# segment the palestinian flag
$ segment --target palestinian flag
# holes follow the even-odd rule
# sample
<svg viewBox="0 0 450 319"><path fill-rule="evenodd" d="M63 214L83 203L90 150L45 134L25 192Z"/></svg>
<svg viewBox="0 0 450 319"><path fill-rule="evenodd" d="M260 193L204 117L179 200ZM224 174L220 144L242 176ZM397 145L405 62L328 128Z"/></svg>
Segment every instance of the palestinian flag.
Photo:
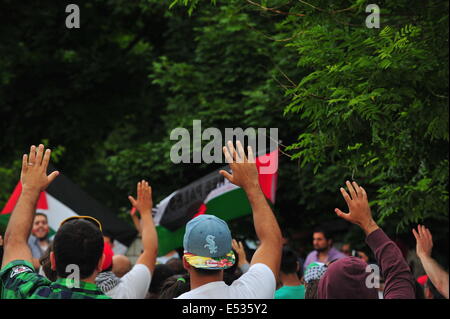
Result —
<svg viewBox="0 0 450 319"><path fill-rule="evenodd" d="M217 170L174 192L158 204L154 210L154 221L157 226L159 250L159 256L165 255L172 250L182 247L182 243L185 230L185 226L187 222L198 215L207 213L218 217L226 221L231 220L251 214L252 212L250 204L243 189L231 183L225 178ZM256 164L259 171L259 181L263 192L269 201L274 204L275 199L278 171L278 148L269 153L256 157ZM269 164L274 165L273 173L268 174L261 174L261 168ZM230 172L229 166L221 168Z"/></svg>
<svg viewBox="0 0 450 319"><path fill-rule="evenodd" d="M128 247L135 238L137 234L136 230L131 226L125 222L119 219L107 208L90 196L70 180L64 174L60 174L50 185L45 191L40 194L36 209L37 212L41 212L47 215L50 229L50 236L58 230L61 221L69 217L76 215L92 216L101 222L104 233L114 237L119 246L123 245ZM2 228L6 228L7 223L21 193L22 187L20 181L15 188L12 195L5 206L0 213L0 224Z"/></svg>

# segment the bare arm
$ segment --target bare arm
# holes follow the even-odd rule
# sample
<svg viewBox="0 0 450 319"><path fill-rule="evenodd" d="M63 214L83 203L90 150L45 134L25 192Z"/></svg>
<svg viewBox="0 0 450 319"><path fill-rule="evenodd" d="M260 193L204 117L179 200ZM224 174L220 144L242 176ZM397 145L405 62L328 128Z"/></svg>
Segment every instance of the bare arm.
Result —
<svg viewBox="0 0 450 319"><path fill-rule="evenodd" d="M23 156L21 176L22 192L11 216L5 233L4 244L4 254L2 264L2 268L12 261L17 260L25 260L33 263L31 251L28 245L28 240L31 230L36 206L40 192L46 189L49 184L58 176L59 172L54 172L47 176L47 169L51 153L49 149L46 150L44 156L44 147L41 143L36 151L35 145L31 146L29 156L25 155Z"/></svg>
<svg viewBox="0 0 450 319"><path fill-rule="evenodd" d="M433 284L439 292L447 299L449 299L449 275L431 256L432 248L433 244L431 232L423 226L419 225L417 231L413 228L413 233L415 237L417 242L416 251L419 258L420 259L426 273Z"/></svg>
<svg viewBox="0 0 450 319"><path fill-rule="evenodd" d="M260 245L254 254L250 264L262 263L268 266L277 278L281 262L282 240L281 231L274 215L259 185L258 173L251 147L248 148L248 160L240 142L236 143L237 149L237 153L231 141L229 141L228 145L230 152L226 146L223 150L226 158L232 170L232 175L225 171L221 170L220 173L232 183L242 188L246 193L251 206L252 207L255 231L260 241Z"/></svg>
<svg viewBox="0 0 450 319"><path fill-rule="evenodd" d="M139 218L136 213L136 209L134 206L130 212L131 217L134 225L140 236L142 235L142 232Z"/></svg>
<svg viewBox="0 0 450 319"><path fill-rule="evenodd" d="M144 181L138 183L137 188L137 200L130 196L129 199L132 204L139 212L141 216L140 227L142 234L143 251L137 260L136 264L143 264L147 266L149 270L153 273L155 267L158 248L158 241L156 229L153 221L152 212L153 203L152 200L152 192L148 182Z"/></svg>

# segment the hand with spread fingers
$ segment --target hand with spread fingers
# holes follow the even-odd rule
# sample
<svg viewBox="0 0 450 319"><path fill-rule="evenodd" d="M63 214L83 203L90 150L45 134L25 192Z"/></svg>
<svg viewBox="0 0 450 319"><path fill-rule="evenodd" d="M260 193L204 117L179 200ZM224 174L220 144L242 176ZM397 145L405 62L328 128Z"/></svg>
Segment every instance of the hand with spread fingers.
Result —
<svg viewBox="0 0 450 319"><path fill-rule="evenodd" d="M152 195L152 190L148 182L144 180L140 181L142 182L138 182L137 187L137 199L133 198L135 197L129 196L128 198L133 206L141 215L145 213L149 213L151 214L153 206Z"/></svg>
<svg viewBox="0 0 450 319"><path fill-rule="evenodd" d="M422 225L418 225L418 227L417 231L414 229L412 230L417 243L416 248L416 252L419 257L419 258L426 257L430 257L431 255L433 245L433 241L431 233L429 229Z"/></svg>
<svg viewBox="0 0 450 319"><path fill-rule="evenodd" d="M247 190L255 188L259 188L258 169L257 171L256 163L252 148L249 145L248 150L248 158L246 155L242 145L240 141L236 142L237 151L234 147L232 142L228 140L228 148L225 146L223 150L226 160L229 164L233 174L231 174L223 170L219 171L219 173L229 180L232 183L242 188L247 191Z"/></svg>
<svg viewBox="0 0 450 319"><path fill-rule="evenodd" d="M31 190L40 192L46 189L51 182L59 175L58 171L53 172L47 176L47 170L51 155L51 150L47 149L44 154L44 145L40 144L38 148L31 146L29 155L24 155L22 160L21 181L23 190Z"/></svg>
<svg viewBox="0 0 450 319"><path fill-rule="evenodd" d="M248 262L244 247L242 242L240 241L238 242L237 240L233 239L232 242L232 247L236 252L238 256L239 264L238 266L240 266L244 264L248 264L250 262Z"/></svg>
<svg viewBox="0 0 450 319"><path fill-rule="evenodd" d="M347 213L342 212L340 209L336 208L335 211L338 216L350 222L358 225L364 230L367 235L379 228L373 219L369 205L367 195L364 189L355 182L351 183L347 180L346 184L350 194L350 196L344 188L339 188L349 208L349 212Z"/></svg>

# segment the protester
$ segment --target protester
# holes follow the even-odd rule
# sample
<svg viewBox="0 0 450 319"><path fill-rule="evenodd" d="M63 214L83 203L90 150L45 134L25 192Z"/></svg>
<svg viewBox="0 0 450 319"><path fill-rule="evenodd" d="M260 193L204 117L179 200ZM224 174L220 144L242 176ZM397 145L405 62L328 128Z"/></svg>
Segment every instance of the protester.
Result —
<svg viewBox="0 0 450 319"><path fill-rule="evenodd" d="M152 273L154 272L157 254L157 236L155 227L153 222L152 211L153 203L151 189L148 182L144 181L137 183L137 200L130 196L129 199L133 206L140 212L141 220L143 251L137 260L133 268L120 278L115 275L112 271L112 254L111 257L111 264L104 267L105 271L95 280L104 293L114 299L144 299L149 289L151 281Z"/></svg>
<svg viewBox="0 0 450 319"><path fill-rule="evenodd" d="M173 271L172 270L168 265L164 264L157 264L155 267L150 286L147 294L146 299L158 299L161 291L162 286L166 279L174 275Z"/></svg>
<svg viewBox="0 0 450 319"><path fill-rule="evenodd" d="M158 299L174 299L185 293L190 291L190 281L189 276L187 273L183 275L174 275L166 279L162 285Z"/></svg>
<svg viewBox="0 0 450 319"><path fill-rule="evenodd" d="M323 263L314 262L309 265L305 271L304 275L305 289L305 299L318 299L317 293L318 287L320 280L325 273L327 269L328 265Z"/></svg>
<svg viewBox="0 0 450 319"><path fill-rule="evenodd" d="M361 258L367 263L369 262L369 258L363 251L359 251L352 249L351 245L348 243L347 243L343 245L342 246L340 250L341 252L342 253L347 256L352 256Z"/></svg>
<svg viewBox="0 0 450 319"><path fill-rule="evenodd" d="M415 295L414 288L414 281L410 270L399 249L393 241L389 239L373 220L365 190L355 182L346 181L350 196L344 188L340 189L349 209L349 213L343 213L340 209L335 209L336 214L345 220L360 226L366 235L366 242L372 250L381 268L382 275L385 279L385 286L383 295L384 299L414 299ZM377 285L369 280L373 275L366 262L356 257L346 257L335 261L329 265L327 270L320 280L318 287L318 299L378 299Z"/></svg>
<svg viewBox="0 0 450 319"><path fill-rule="evenodd" d="M57 279L57 273L56 271L52 269L51 264L50 258L50 254L53 250L53 242L51 242L49 247L48 248L44 253L39 260L39 262L41 266L39 272L39 274L43 275L48 279L54 283Z"/></svg>
<svg viewBox="0 0 450 319"><path fill-rule="evenodd" d="M263 193L259 184L258 174L252 149L248 147L248 160L240 141L237 142L237 152L230 140L223 151L233 173L231 174L221 169L220 173L232 183L242 188L245 192L252 208L255 231L261 243L251 259L251 266L247 272L229 286L223 281L223 270L232 266L235 262L235 257L232 251L232 238L228 226L223 220L211 215L200 215L187 223L183 243L185 251L183 258L184 265L190 275L190 284L191 290L179 296L180 299L197 299L201 298L214 299L240 299L244 298L257 299L273 299L280 265L282 242L281 232L275 217Z"/></svg>
<svg viewBox="0 0 450 319"><path fill-rule="evenodd" d="M425 226L419 225L418 226L417 232L414 228L412 231L417 243L416 246L417 255L421 261L425 271L429 279L433 284L436 288L439 293L447 299L449 299L449 275L431 256L433 244L432 235L430 231Z"/></svg>
<svg viewBox="0 0 450 319"><path fill-rule="evenodd" d="M53 250L50 254L51 268L57 272L58 279L54 283L42 276L36 273L32 261L32 254L27 242L33 222L35 209L40 194L60 174L56 171L47 176L47 169L50 158L51 152L48 148L44 153L44 147L41 143L38 148L31 146L29 155L23 155L21 177L22 191L9 220L4 239L4 252L0 277L2 288L1 299L20 299L24 298L39 299L78 299L91 298L100 299L109 298L101 292L95 284L95 278L100 271L103 263L103 241L101 224L93 218L78 216L64 220L55 235L53 246ZM79 279L71 279L72 272L68 271L71 265L77 265L78 269Z"/></svg>
<svg viewBox="0 0 450 319"><path fill-rule="evenodd" d="M280 272L280 278L282 285L275 293L275 299L305 299L305 288L297 274L298 269L300 266L298 262L298 257L295 252L291 249L285 245L282 252L282 256Z"/></svg>
<svg viewBox="0 0 450 319"><path fill-rule="evenodd" d="M119 278L121 278L131 270L132 266L131 262L128 257L127 257L123 255L114 255L112 261L112 272Z"/></svg>
<svg viewBox="0 0 450 319"><path fill-rule="evenodd" d="M333 241L330 235L327 230L321 229L316 229L313 233L313 243L314 251L310 252L306 258L304 265L304 269L313 262L317 262L326 263L346 256L340 252L340 251L333 247Z"/></svg>
<svg viewBox="0 0 450 319"><path fill-rule="evenodd" d="M50 244L49 235L50 230L48 224L48 219L46 214L40 212L36 212L34 217L32 230L30 236L28 240L28 244L31 250L33 259L33 265L37 270L39 267L39 260L44 253L48 248Z"/></svg>

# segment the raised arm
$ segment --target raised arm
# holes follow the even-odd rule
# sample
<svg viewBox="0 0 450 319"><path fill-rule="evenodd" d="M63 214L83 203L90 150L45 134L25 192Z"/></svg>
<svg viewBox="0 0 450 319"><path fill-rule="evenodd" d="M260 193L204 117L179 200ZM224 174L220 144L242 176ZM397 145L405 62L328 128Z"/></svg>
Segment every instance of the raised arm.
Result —
<svg viewBox="0 0 450 319"><path fill-rule="evenodd" d="M143 180L137 184L137 200L130 196L129 197L130 202L139 212L141 217L140 226L142 238L143 251L137 260L136 264L143 264L147 266L149 270L153 273L155 266L157 256L158 244L157 234L152 215L152 209L153 205L151 188L146 180Z"/></svg>
<svg viewBox="0 0 450 319"><path fill-rule="evenodd" d="M31 146L29 155L24 155L22 163L21 177L22 191L17 203L12 213L5 233L4 244L4 254L2 264L2 268L12 261L17 260L25 260L33 263L31 251L28 245L28 238L30 234L34 217L36 205L39 197L40 192L46 189L49 184L58 176L59 172L56 171L47 176L47 169L51 154L50 148L44 152L44 147L41 143L38 148Z"/></svg>
<svg viewBox="0 0 450 319"><path fill-rule="evenodd" d="M449 275L431 256L433 244L432 236L430 231L424 226L419 225L417 231L413 228L413 233L416 239L417 244L416 249L417 254L423 266L426 273L437 290L447 299L449 299Z"/></svg>
<svg viewBox="0 0 450 319"><path fill-rule="evenodd" d="M400 250L394 242L390 240L387 236L378 226L373 219L365 190L354 181L352 185L348 180L346 184L350 193L350 196L343 187L340 190L349 208L349 213L345 213L336 208L335 211L338 216L361 227L367 236L366 241L374 253L382 272L385 282L384 299L415 299L414 281L409 267L404 259Z"/></svg>
<svg viewBox="0 0 450 319"><path fill-rule="evenodd" d="M258 174L252 149L248 146L248 159L246 156L242 145L239 141L236 143L237 151L235 149L231 141L228 141L228 147L223 148L226 159L230 166L232 171L232 175L222 169L220 173L232 183L242 188L246 193L253 212L254 225L257 236L260 241L260 245L254 254L250 264L262 263L268 266L277 278L281 261L282 241L282 237L280 229L276 219L263 193L259 184Z"/></svg>

